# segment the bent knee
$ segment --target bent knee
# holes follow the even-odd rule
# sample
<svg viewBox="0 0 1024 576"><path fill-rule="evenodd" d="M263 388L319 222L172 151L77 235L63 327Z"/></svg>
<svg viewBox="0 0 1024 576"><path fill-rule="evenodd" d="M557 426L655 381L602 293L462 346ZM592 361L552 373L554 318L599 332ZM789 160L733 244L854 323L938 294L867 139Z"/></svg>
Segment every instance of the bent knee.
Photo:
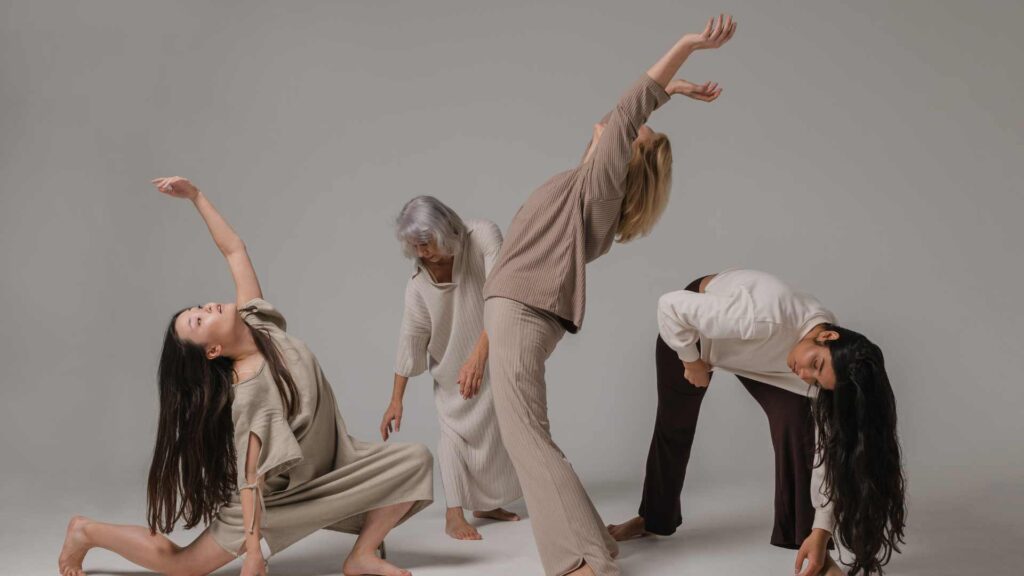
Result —
<svg viewBox="0 0 1024 576"><path fill-rule="evenodd" d="M429 449L423 444L410 444L407 457L421 467L432 468L433 466L433 455Z"/></svg>

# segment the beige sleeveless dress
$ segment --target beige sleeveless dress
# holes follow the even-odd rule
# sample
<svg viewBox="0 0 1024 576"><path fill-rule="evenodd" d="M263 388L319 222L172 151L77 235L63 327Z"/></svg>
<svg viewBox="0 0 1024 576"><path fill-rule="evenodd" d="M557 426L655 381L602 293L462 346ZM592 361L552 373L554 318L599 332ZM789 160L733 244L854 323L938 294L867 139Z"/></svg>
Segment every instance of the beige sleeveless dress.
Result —
<svg viewBox="0 0 1024 576"><path fill-rule="evenodd" d="M356 534L361 528L367 511L400 502L416 502L402 521L428 506L433 501L432 456L425 446L417 444L363 442L349 436L330 385L314 355L302 341L287 334L285 318L263 299L253 299L239 311L246 323L269 334L291 373L299 393L299 408L296 416L287 419L281 397L266 364L254 377L235 385L232 411L237 459L237 486L245 486L245 464L250 431L262 440L257 473L263 479L261 533L270 554L274 554L315 531L323 528ZM236 555L243 551L245 534L240 497L236 494L221 507L209 528L214 539L226 550Z"/></svg>

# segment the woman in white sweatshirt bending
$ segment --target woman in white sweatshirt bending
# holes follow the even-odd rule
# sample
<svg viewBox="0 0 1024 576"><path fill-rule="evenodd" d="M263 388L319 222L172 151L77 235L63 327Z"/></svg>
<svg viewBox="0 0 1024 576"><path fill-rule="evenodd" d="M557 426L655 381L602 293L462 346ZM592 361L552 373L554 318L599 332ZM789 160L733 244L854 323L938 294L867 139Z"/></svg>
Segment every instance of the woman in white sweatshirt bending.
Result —
<svg viewBox="0 0 1024 576"><path fill-rule="evenodd" d="M835 316L813 297L795 290L771 274L750 270L730 270L693 281L685 290L664 294L658 304L659 335L656 352L659 405L646 468L643 496L638 517L608 528L618 541L651 533L669 536L682 523L680 497L700 407L714 367L735 374L768 416L776 463L775 523L770 543L798 551L795 569L802 576L842 573L827 551L834 538L853 553L850 575L879 573L902 542L906 513L903 475L894 397L879 348L862 335L836 325Z"/></svg>

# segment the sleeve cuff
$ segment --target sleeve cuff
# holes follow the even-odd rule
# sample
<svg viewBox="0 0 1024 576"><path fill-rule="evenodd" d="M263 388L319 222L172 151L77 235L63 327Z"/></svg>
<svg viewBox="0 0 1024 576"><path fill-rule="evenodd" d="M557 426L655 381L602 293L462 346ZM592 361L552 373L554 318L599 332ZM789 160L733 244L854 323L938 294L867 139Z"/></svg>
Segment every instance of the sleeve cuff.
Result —
<svg viewBox="0 0 1024 576"><path fill-rule="evenodd" d="M271 414L263 417L252 423L250 431L260 438L261 446L256 475L268 478L281 474L299 463L303 458L301 448L291 429L283 415ZM240 474L244 477L244 464Z"/></svg>
<svg viewBox="0 0 1024 576"><path fill-rule="evenodd" d="M414 377L425 372L428 366L427 360L429 339L429 335L404 335L400 342L395 364L395 374L409 378Z"/></svg>
<svg viewBox="0 0 1024 576"><path fill-rule="evenodd" d="M700 355L699 351L695 345L689 345L678 351L678 355L680 359L684 362L694 362L700 359Z"/></svg>
<svg viewBox="0 0 1024 576"><path fill-rule="evenodd" d="M657 104L656 108L661 106L670 99L670 96L660 84L659 84L645 72L640 79L640 84L644 86L644 88L656 98Z"/></svg>
<svg viewBox="0 0 1024 576"><path fill-rule="evenodd" d="M812 529L823 529L831 534L834 533L833 513L831 507L824 509L816 509Z"/></svg>

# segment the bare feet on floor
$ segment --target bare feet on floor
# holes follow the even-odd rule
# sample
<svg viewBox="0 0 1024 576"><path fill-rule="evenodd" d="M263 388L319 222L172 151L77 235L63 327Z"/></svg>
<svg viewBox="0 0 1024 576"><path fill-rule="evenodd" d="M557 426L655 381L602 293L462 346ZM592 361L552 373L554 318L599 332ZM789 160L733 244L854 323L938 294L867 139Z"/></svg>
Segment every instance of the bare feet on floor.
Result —
<svg viewBox="0 0 1024 576"><path fill-rule="evenodd" d="M449 508L446 512L446 519L445 532L451 537L460 540L482 540L482 537L479 533L476 528L467 522L464 516L462 508Z"/></svg>
<svg viewBox="0 0 1024 576"><path fill-rule="evenodd" d="M644 519L640 515L620 524L611 524L607 526L610 535L617 541L623 541L647 536L651 534L646 531Z"/></svg>
<svg viewBox="0 0 1024 576"><path fill-rule="evenodd" d="M477 511L473 512L473 517L480 518L492 519L500 521L518 521L522 518L516 514L501 508L497 508L489 511Z"/></svg>
<svg viewBox="0 0 1024 576"><path fill-rule="evenodd" d="M342 572L344 576L364 576L368 575L381 576L413 576L410 571L399 568L380 558L376 554L371 552L357 554L354 550L343 564Z"/></svg>
<svg viewBox="0 0 1024 576"><path fill-rule="evenodd" d="M59 572L60 576L84 576L85 572L82 568L82 563L88 551L89 547L85 533L85 525L90 521L86 518L81 516L74 516L69 522L66 533L66 537L58 560Z"/></svg>

